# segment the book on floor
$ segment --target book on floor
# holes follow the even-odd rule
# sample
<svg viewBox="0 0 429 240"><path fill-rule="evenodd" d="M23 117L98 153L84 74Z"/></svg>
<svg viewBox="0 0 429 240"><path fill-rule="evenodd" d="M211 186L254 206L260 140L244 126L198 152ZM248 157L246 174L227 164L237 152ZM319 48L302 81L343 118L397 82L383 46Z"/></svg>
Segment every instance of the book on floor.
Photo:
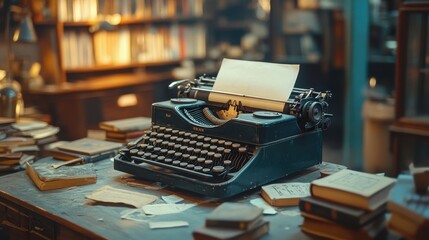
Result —
<svg viewBox="0 0 429 240"><path fill-rule="evenodd" d="M310 216L304 216L304 221L301 226L301 230L306 233L316 236L328 239L346 239L353 240L378 239L386 233L385 228L385 216L381 215L375 219L369 222L361 228L350 228L325 219L319 218L318 217L314 218Z"/></svg>
<svg viewBox="0 0 429 240"><path fill-rule="evenodd" d="M257 223L248 229L221 228L217 227L203 227L193 230L193 236L194 240L239 240L258 239L269 232L269 221L262 219L260 219Z"/></svg>
<svg viewBox="0 0 429 240"><path fill-rule="evenodd" d="M55 162L51 157L49 157L40 160L33 164L26 163L26 170L27 174L37 187L41 190L48 190L64 188L75 186L79 186L84 185L91 184L95 183L97 178L95 170L93 164L89 164L74 166L64 166L58 169L51 168L51 164Z"/></svg>
<svg viewBox="0 0 429 240"><path fill-rule="evenodd" d="M388 195L396 180L385 176L345 169L329 176L311 181L310 192L313 197L321 198L329 201L366 210L374 210L387 202Z"/></svg>
<svg viewBox="0 0 429 240"><path fill-rule="evenodd" d="M242 203L224 202L207 215L205 222L205 226L208 227L234 228L239 229L246 229L252 226L262 218L263 213L263 209L249 204Z"/></svg>
<svg viewBox="0 0 429 240"><path fill-rule="evenodd" d="M318 216L342 225L353 228L359 228L368 222L382 214L386 213L386 203L373 211L369 211L351 207L312 197L305 197L300 200L299 204L299 208L301 213L312 214L310 215Z"/></svg>
<svg viewBox="0 0 429 240"><path fill-rule="evenodd" d="M429 236L429 193L421 194L416 193L412 175L404 175L402 174L398 176L397 181L390 193L387 205L387 209L391 213L391 217L388 222L388 227L400 234L406 237L417 239L421 238L421 236Z"/></svg>
<svg viewBox="0 0 429 240"><path fill-rule="evenodd" d="M310 196L310 183L290 182L292 183L281 183L266 185L261 187L261 195L270 205L275 206L293 206L298 205L300 199L304 197Z"/></svg>

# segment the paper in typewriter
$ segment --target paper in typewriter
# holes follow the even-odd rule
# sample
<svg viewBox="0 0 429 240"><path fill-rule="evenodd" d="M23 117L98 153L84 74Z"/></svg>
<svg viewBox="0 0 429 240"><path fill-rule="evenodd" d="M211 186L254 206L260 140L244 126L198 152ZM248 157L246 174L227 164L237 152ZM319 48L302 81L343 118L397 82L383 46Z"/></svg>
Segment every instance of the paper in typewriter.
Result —
<svg viewBox="0 0 429 240"><path fill-rule="evenodd" d="M209 97L209 101L225 103L229 100L238 102L240 101L242 105L259 109L282 112L295 84L299 69L299 65L281 64L249 61L228 59L223 59L221 67L216 78L215 84L212 89L216 91L231 93L233 94L225 94L214 92L210 93ZM234 95L239 94L239 96Z"/></svg>

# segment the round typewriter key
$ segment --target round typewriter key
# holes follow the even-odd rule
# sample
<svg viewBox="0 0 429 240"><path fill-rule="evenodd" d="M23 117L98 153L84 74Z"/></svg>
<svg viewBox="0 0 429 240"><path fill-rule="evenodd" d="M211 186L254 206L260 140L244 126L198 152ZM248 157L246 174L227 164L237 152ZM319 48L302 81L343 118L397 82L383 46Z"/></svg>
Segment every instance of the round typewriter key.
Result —
<svg viewBox="0 0 429 240"><path fill-rule="evenodd" d="M151 153L147 152L145 153L144 153L143 157L147 159L152 155Z"/></svg>
<svg viewBox="0 0 429 240"><path fill-rule="evenodd" d="M166 159L165 158L164 156L158 156L156 160L162 162Z"/></svg>
<svg viewBox="0 0 429 240"><path fill-rule="evenodd" d="M226 141L224 145L226 146L224 147L231 147L232 143L231 141Z"/></svg>
<svg viewBox="0 0 429 240"><path fill-rule="evenodd" d="M234 143L231 145L233 146L231 147L236 149L240 147L241 145L238 143Z"/></svg>
<svg viewBox="0 0 429 240"><path fill-rule="evenodd" d="M158 139L154 142L159 145L160 144L164 141L162 139Z"/></svg>
<svg viewBox="0 0 429 240"><path fill-rule="evenodd" d="M184 160L187 160L190 156L190 154L183 154L182 156Z"/></svg>
<svg viewBox="0 0 429 240"><path fill-rule="evenodd" d="M175 144L174 147L175 150L179 150L181 146L181 144Z"/></svg>
<svg viewBox="0 0 429 240"><path fill-rule="evenodd" d="M182 142L184 143L182 144L189 144L190 140L191 139L186 138L185 139L184 138Z"/></svg>
<svg viewBox="0 0 429 240"><path fill-rule="evenodd" d="M167 133L171 133L173 129L171 128L166 128L165 131Z"/></svg>
<svg viewBox="0 0 429 240"><path fill-rule="evenodd" d="M197 157L195 156L190 156L189 159L190 162L195 162L197 159Z"/></svg>
<svg viewBox="0 0 429 240"><path fill-rule="evenodd" d="M192 133L188 132L185 132L184 137L189 138L190 137Z"/></svg>
<svg viewBox="0 0 429 240"><path fill-rule="evenodd" d="M147 151L152 151L154 148L154 146L150 145L149 144L146 148Z"/></svg>
<svg viewBox="0 0 429 240"><path fill-rule="evenodd" d="M167 149L161 149L160 152L162 155L166 155L169 150Z"/></svg>
<svg viewBox="0 0 429 240"><path fill-rule="evenodd" d="M175 160L171 163L174 165L178 165L182 162L178 160L177 160Z"/></svg>
<svg viewBox="0 0 429 240"><path fill-rule="evenodd" d="M203 168L202 171L204 173L209 173L210 172L210 168Z"/></svg>
<svg viewBox="0 0 429 240"><path fill-rule="evenodd" d="M219 147L215 150L222 153L223 152L225 148L223 147Z"/></svg>
<svg viewBox="0 0 429 240"><path fill-rule="evenodd" d="M212 145L208 148L213 151L217 149L218 146L214 145Z"/></svg>
<svg viewBox="0 0 429 240"><path fill-rule="evenodd" d="M138 149L132 149L128 152L132 155L136 155L138 151Z"/></svg>
<svg viewBox="0 0 429 240"><path fill-rule="evenodd" d="M215 160L220 160L222 158L222 154L218 153L215 153L214 156Z"/></svg>
<svg viewBox="0 0 429 240"><path fill-rule="evenodd" d="M203 140L205 136L201 135L198 135L197 138L198 141L202 141Z"/></svg>
<svg viewBox="0 0 429 240"><path fill-rule="evenodd" d="M149 136L144 136L143 138L143 142L146 143L147 143L150 138Z"/></svg>
<svg viewBox="0 0 429 240"><path fill-rule="evenodd" d="M174 148L175 143L173 142L169 142L167 145L168 149L170 149Z"/></svg>
<svg viewBox="0 0 429 240"><path fill-rule="evenodd" d="M174 130L173 129L171 133L174 135L177 135L179 132L179 130L175 129Z"/></svg>
<svg viewBox="0 0 429 240"><path fill-rule="evenodd" d="M200 166L195 166L194 169L196 171L202 171L203 168Z"/></svg>
<svg viewBox="0 0 429 240"><path fill-rule="evenodd" d="M178 132L179 136L183 136L186 132L184 131L180 131Z"/></svg>
<svg viewBox="0 0 429 240"><path fill-rule="evenodd" d="M129 153L130 149L129 151L129 148L124 147L120 149L119 152L125 153Z"/></svg>
<svg viewBox="0 0 429 240"><path fill-rule="evenodd" d="M167 127L162 127L162 125L159 129L160 132L164 132L166 128Z"/></svg>
<svg viewBox="0 0 429 240"><path fill-rule="evenodd" d="M158 138L163 138L165 134L163 133L159 133L155 136Z"/></svg>
<svg viewBox="0 0 429 240"><path fill-rule="evenodd" d="M204 144L203 143L203 148L208 149L211 145L208 143Z"/></svg>
<svg viewBox="0 0 429 240"><path fill-rule="evenodd" d="M188 164L186 167L189 169L194 169L195 165L193 164Z"/></svg>
<svg viewBox="0 0 429 240"><path fill-rule="evenodd" d="M174 150L169 150L167 153L168 156L173 156L175 152Z"/></svg>
<svg viewBox="0 0 429 240"><path fill-rule="evenodd" d="M143 156L145 152L143 151L138 151L137 154L137 156L142 157Z"/></svg>
<svg viewBox="0 0 429 240"><path fill-rule="evenodd" d="M192 146L196 144L198 142L195 140L191 140L189 143L189 145L193 145Z"/></svg>
<svg viewBox="0 0 429 240"><path fill-rule="evenodd" d="M193 153L197 155L200 154L201 150L202 149L196 148L193 150Z"/></svg>
<svg viewBox="0 0 429 240"><path fill-rule="evenodd" d="M140 144L139 147L144 150L148 145L149 144Z"/></svg>
<svg viewBox="0 0 429 240"><path fill-rule="evenodd" d="M150 137L149 142L153 143L152 144L156 142L157 139L155 138L151 138Z"/></svg>
<svg viewBox="0 0 429 240"><path fill-rule="evenodd" d="M170 136L170 141L174 142L175 141L176 141L178 137L176 136L172 136L171 138Z"/></svg>
<svg viewBox="0 0 429 240"><path fill-rule="evenodd" d="M164 162L168 164L172 163L172 159L170 158L165 158Z"/></svg>
<svg viewBox="0 0 429 240"><path fill-rule="evenodd" d="M182 157L182 153L181 152L177 152L174 154L174 158L176 159L180 159Z"/></svg>
<svg viewBox="0 0 429 240"><path fill-rule="evenodd" d="M180 162L179 166L180 165L182 167L186 167L188 165L187 162Z"/></svg>
<svg viewBox="0 0 429 240"><path fill-rule="evenodd" d="M180 151L185 152L183 151L187 151L185 150L189 147L187 146L182 145L180 148Z"/></svg>
<svg viewBox="0 0 429 240"><path fill-rule="evenodd" d="M224 145L226 141L224 140L219 140L218 143L218 145Z"/></svg>
<svg viewBox="0 0 429 240"><path fill-rule="evenodd" d="M169 142L168 141L164 141L160 144L163 146L167 146Z"/></svg>
<svg viewBox="0 0 429 240"><path fill-rule="evenodd" d="M222 173L225 169L225 167L223 166L214 166L212 169L213 172L216 173Z"/></svg>
<svg viewBox="0 0 429 240"><path fill-rule="evenodd" d="M186 150L187 152L192 153L193 153L194 148L192 147L188 147Z"/></svg>
<svg viewBox="0 0 429 240"><path fill-rule="evenodd" d="M212 160L205 160L204 163L205 166L211 166L213 162Z"/></svg>
<svg viewBox="0 0 429 240"><path fill-rule="evenodd" d="M238 149L239 153L245 153L247 149L246 147L241 147Z"/></svg>
<svg viewBox="0 0 429 240"><path fill-rule="evenodd" d="M217 144L219 140L215 138L214 138L210 140L210 143L213 144Z"/></svg>
<svg viewBox="0 0 429 240"><path fill-rule="evenodd" d="M231 149L224 149L223 153L224 151L224 154L230 154L231 153Z"/></svg>
<svg viewBox="0 0 429 240"><path fill-rule="evenodd" d="M164 137L164 139L169 140L167 139L171 139L169 138L173 135L169 134L165 134Z"/></svg>
<svg viewBox="0 0 429 240"><path fill-rule="evenodd" d="M200 164L204 163L206 159L204 158L197 158L197 162Z"/></svg>
<svg viewBox="0 0 429 240"><path fill-rule="evenodd" d="M200 148L204 145L203 142L197 142L196 145L196 147Z"/></svg>
<svg viewBox="0 0 429 240"><path fill-rule="evenodd" d="M232 162L230 161L232 160L224 160L224 163L223 161L224 166L230 166Z"/></svg>
<svg viewBox="0 0 429 240"><path fill-rule="evenodd" d="M150 157L153 161L154 160L159 156L156 154L151 154Z"/></svg>
<svg viewBox="0 0 429 240"><path fill-rule="evenodd" d="M198 134L192 134L189 136L193 139L197 138L198 136Z"/></svg>
<svg viewBox="0 0 429 240"><path fill-rule="evenodd" d="M162 148L160 147L156 147L152 150L155 152L159 152Z"/></svg>
<svg viewBox="0 0 429 240"><path fill-rule="evenodd" d="M136 146L136 143L132 142L128 142L127 145L128 148L132 148L132 147Z"/></svg>
<svg viewBox="0 0 429 240"><path fill-rule="evenodd" d="M203 141L204 140L206 142L210 142L211 138L212 137L204 137Z"/></svg>
<svg viewBox="0 0 429 240"><path fill-rule="evenodd" d="M204 156L209 152L207 150L203 150L200 152L202 156Z"/></svg>
<svg viewBox="0 0 429 240"><path fill-rule="evenodd" d="M180 143L184 140L183 139L182 137L178 137L176 140L176 142Z"/></svg>
<svg viewBox="0 0 429 240"><path fill-rule="evenodd" d="M156 132L151 132L149 135L149 136L154 137L158 135L158 133Z"/></svg>
<svg viewBox="0 0 429 240"><path fill-rule="evenodd" d="M157 125L152 125L152 130L156 131L157 130L161 127Z"/></svg>
<svg viewBox="0 0 429 240"><path fill-rule="evenodd" d="M207 153L207 157L211 159L214 157L215 153L212 151L211 151Z"/></svg>

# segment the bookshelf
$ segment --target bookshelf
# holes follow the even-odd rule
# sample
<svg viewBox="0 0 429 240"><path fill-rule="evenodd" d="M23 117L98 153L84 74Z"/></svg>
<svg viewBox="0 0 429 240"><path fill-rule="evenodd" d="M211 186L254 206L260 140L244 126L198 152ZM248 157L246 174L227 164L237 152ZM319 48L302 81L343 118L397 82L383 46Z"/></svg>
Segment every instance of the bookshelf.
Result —
<svg viewBox="0 0 429 240"><path fill-rule="evenodd" d="M206 0L45 0L41 6L35 6L39 1L29 1L32 11L40 49L41 73L46 85L39 89L31 89L29 95L40 108L52 115L53 122L62 128L62 138L71 140L86 136L86 129L97 129L98 122L140 116L150 116L151 103L169 98L168 83L174 80L172 70L180 66L183 60L192 60L198 64L206 58L207 37L206 26L210 19L205 12ZM134 94L134 105L118 106L121 97Z"/></svg>
<svg viewBox="0 0 429 240"><path fill-rule="evenodd" d="M34 13L40 47L44 50L41 57L43 75L47 84L58 84L83 80L87 78L101 78L112 73L123 74L133 74L137 72L155 70L161 66L175 66L185 59L203 59L206 54L206 41L204 9L204 0L165 0L161 1L147 0L143 1L127 0L123 1L113 0L63 0L57 1L49 0L42 11L44 13Z"/></svg>

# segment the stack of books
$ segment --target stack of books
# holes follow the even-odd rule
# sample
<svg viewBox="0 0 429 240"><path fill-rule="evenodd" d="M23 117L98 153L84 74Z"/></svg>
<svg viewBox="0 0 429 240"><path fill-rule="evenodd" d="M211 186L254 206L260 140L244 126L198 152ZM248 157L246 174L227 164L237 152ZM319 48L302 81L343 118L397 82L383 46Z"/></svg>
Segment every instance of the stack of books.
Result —
<svg viewBox="0 0 429 240"><path fill-rule="evenodd" d="M390 194L387 206L388 211L392 214L387 224L388 229L407 239L425 239L429 234L429 193L416 193L413 178L411 175L399 175L396 183Z"/></svg>
<svg viewBox="0 0 429 240"><path fill-rule="evenodd" d="M29 120L20 122L16 122L14 119L8 120L1 117L0 122L0 173L4 174L25 169L25 162L32 162L41 156L43 147L47 144L57 141L57 133L59 132L59 128L42 121L34 120Z"/></svg>
<svg viewBox="0 0 429 240"><path fill-rule="evenodd" d="M147 130L151 128L151 118L143 117L135 117L131 118L109 121L104 121L99 123L99 128L105 131L105 140L123 143L127 143L136 139L142 136L145 132Z"/></svg>
<svg viewBox="0 0 429 240"><path fill-rule="evenodd" d="M269 222L263 218L263 209L254 206L249 204L240 203L224 202L212 211L206 218L204 226L193 231L193 236L195 240L219 240L252 239L258 239L269 232Z"/></svg>
<svg viewBox="0 0 429 240"><path fill-rule="evenodd" d="M394 185L395 179L383 176L345 169L328 176L311 182L310 189L311 196L301 199L299 203L299 207L304 220L301 228L303 232L320 237L331 239L373 239L382 236L386 233L385 229L385 215L388 196L391 189Z"/></svg>

